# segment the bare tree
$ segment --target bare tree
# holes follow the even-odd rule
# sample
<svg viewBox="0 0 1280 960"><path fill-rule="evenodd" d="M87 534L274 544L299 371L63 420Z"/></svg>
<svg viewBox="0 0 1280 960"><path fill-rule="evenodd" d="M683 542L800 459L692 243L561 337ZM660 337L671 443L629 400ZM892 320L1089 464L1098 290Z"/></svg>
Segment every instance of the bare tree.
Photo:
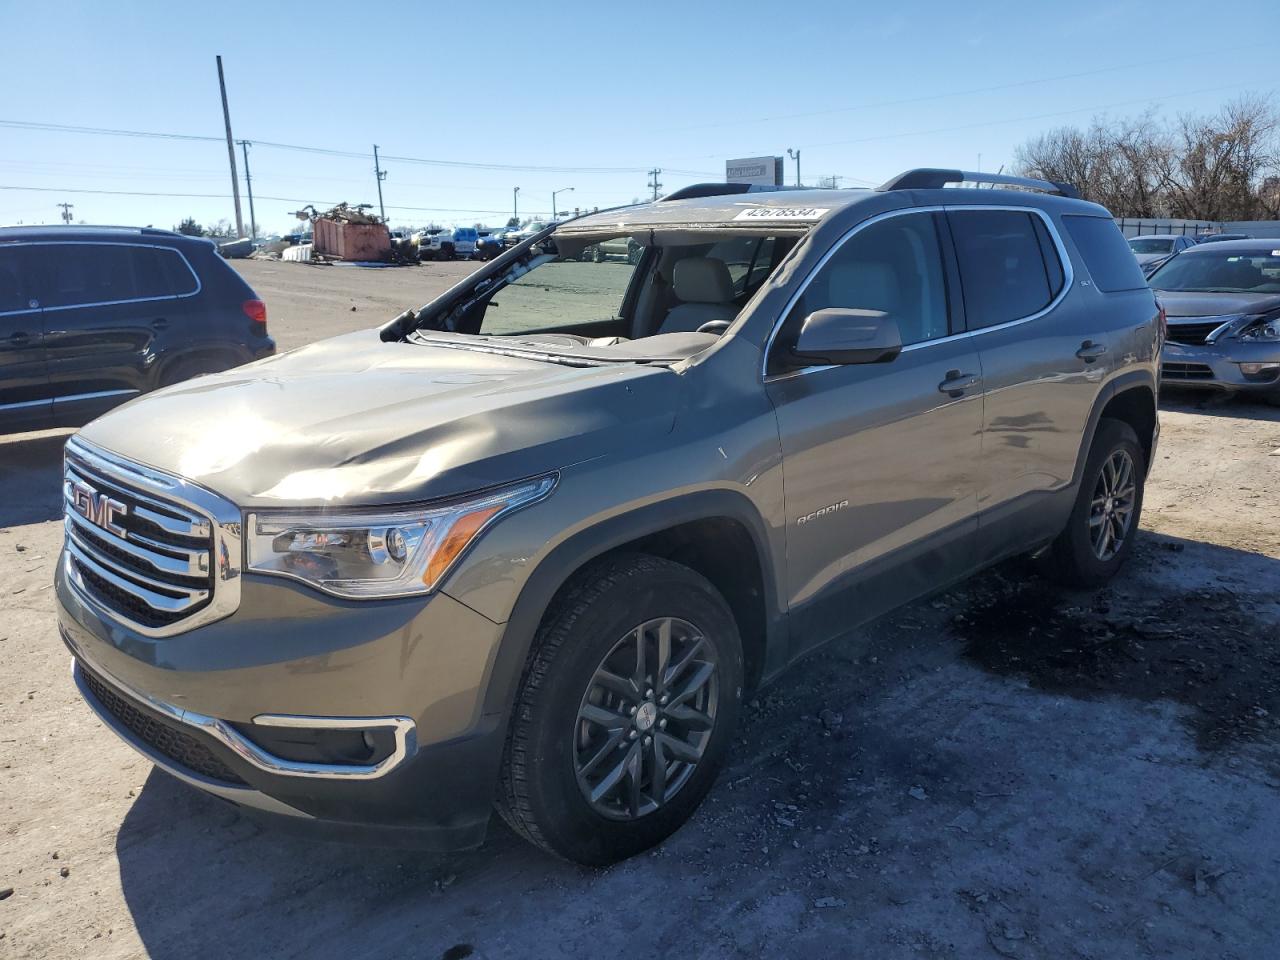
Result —
<svg viewBox="0 0 1280 960"><path fill-rule="evenodd" d="M1025 175L1069 182L1087 199L1103 204L1117 216L1228 220L1280 215L1280 117L1263 97L1249 96L1226 105L1219 113L1208 117L1183 116L1174 124L1162 124L1151 111L1136 118L1117 120L1095 118L1087 129L1065 127L1047 132L1021 146L1016 153L1017 167Z"/></svg>

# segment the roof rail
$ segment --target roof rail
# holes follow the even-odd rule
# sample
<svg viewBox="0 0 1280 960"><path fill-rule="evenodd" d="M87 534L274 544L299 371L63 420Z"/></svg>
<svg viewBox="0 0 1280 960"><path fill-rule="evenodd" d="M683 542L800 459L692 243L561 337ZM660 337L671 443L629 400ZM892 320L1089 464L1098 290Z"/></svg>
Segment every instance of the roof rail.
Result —
<svg viewBox="0 0 1280 960"><path fill-rule="evenodd" d="M661 202L704 197L732 195L754 192L771 192L788 189L804 189L796 187L785 187L737 182L703 182L681 188L661 198Z"/></svg>
<svg viewBox="0 0 1280 960"><path fill-rule="evenodd" d="M1019 187L1078 199L1080 195L1074 186L1061 182L996 174L936 168L918 168L901 173L876 189L882 191L941 188L952 183L987 183Z"/></svg>

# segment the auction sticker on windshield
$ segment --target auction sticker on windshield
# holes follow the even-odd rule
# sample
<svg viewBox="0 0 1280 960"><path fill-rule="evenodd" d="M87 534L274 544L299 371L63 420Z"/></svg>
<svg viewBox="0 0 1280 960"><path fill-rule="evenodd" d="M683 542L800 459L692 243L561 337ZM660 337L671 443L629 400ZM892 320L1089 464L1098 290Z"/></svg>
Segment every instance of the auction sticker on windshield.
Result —
<svg viewBox="0 0 1280 960"><path fill-rule="evenodd" d="M792 208L754 207L742 211L735 216L733 220L815 220L820 218L828 212L829 208L808 208L796 207Z"/></svg>

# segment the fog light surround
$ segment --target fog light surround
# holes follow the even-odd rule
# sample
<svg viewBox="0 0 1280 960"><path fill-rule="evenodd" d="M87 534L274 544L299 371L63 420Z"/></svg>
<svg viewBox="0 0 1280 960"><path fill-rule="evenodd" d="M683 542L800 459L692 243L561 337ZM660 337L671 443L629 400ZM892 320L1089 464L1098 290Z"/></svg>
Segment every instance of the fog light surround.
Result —
<svg viewBox="0 0 1280 960"><path fill-rule="evenodd" d="M1242 374L1247 377L1255 377L1269 374L1273 374L1280 371L1280 362L1241 362L1239 366Z"/></svg>

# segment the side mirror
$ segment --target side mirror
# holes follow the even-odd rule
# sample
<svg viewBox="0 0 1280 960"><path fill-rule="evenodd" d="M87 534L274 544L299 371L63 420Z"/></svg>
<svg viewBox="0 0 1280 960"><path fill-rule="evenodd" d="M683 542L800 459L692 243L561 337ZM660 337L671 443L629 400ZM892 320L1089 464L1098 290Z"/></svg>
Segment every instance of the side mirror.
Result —
<svg viewBox="0 0 1280 960"><path fill-rule="evenodd" d="M800 366L822 364L841 365L891 362L902 350L901 335L897 323L881 310L828 308L812 312L804 321L796 342L790 353L792 364Z"/></svg>

